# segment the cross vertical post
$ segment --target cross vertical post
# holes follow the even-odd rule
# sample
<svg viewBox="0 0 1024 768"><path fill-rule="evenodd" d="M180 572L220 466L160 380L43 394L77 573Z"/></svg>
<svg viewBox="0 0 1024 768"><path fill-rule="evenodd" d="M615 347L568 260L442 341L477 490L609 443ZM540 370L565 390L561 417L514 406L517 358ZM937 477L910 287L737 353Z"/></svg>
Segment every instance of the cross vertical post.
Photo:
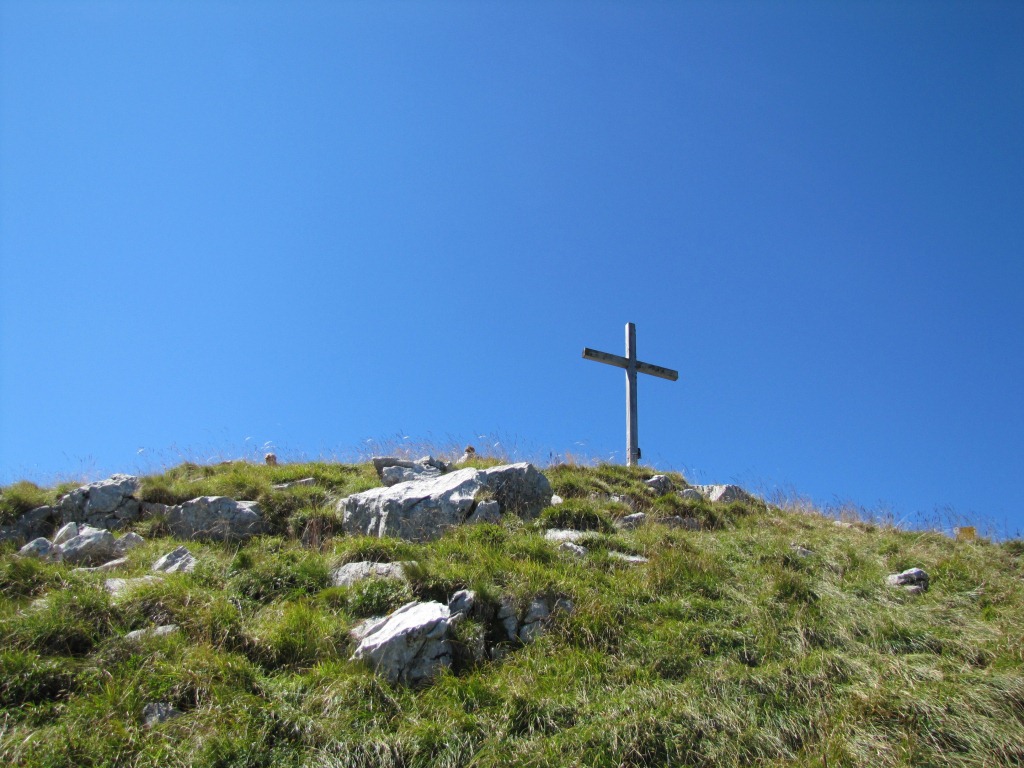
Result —
<svg viewBox="0 0 1024 768"><path fill-rule="evenodd" d="M588 348L583 349L583 358L625 369L626 376L627 432L627 466L636 466L640 457L638 438L637 373L644 373L672 381L678 380L678 372L673 370L647 363L638 360L636 350L636 332L634 323L627 323L625 331L626 347L626 358Z"/></svg>
<svg viewBox="0 0 1024 768"><path fill-rule="evenodd" d="M627 440L627 466L635 466L639 459L638 424L637 373L637 362L635 325L627 322L625 332L625 344L628 363L625 370L626 378Z"/></svg>

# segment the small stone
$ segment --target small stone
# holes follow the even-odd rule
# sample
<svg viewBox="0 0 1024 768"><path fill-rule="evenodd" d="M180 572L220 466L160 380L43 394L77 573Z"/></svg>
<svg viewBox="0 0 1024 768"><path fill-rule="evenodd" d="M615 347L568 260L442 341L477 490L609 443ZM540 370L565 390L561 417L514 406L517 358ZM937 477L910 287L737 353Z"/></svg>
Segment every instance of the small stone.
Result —
<svg viewBox="0 0 1024 768"><path fill-rule="evenodd" d="M99 563L108 561L116 557L115 540L111 531L80 525L78 535L64 542L61 546L64 560L70 563Z"/></svg>
<svg viewBox="0 0 1024 768"><path fill-rule="evenodd" d="M168 573L191 572L196 566L198 562L185 546L179 546L178 548L158 559L152 567L152 570L160 572Z"/></svg>
<svg viewBox="0 0 1024 768"><path fill-rule="evenodd" d="M699 485L694 487L709 501L716 502L748 501L752 499L751 495L737 485L727 484Z"/></svg>
<svg viewBox="0 0 1024 768"><path fill-rule="evenodd" d="M524 643L532 642L535 638L543 632L546 621L550 615L551 611L546 601L540 598L535 598L528 608L519 631L519 639Z"/></svg>
<svg viewBox="0 0 1024 768"><path fill-rule="evenodd" d="M814 552L811 550L799 545L795 544L791 544L791 548L795 555L802 558L807 558L813 556Z"/></svg>
<svg viewBox="0 0 1024 768"><path fill-rule="evenodd" d="M60 545L73 538L79 536L79 528L76 522L69 522L61 527L56 533L53 539L53 545Z"/></svg>
<svg viewBox="0 0 1024 768"><path fill-rule="evenodd" d="M702 527L700 521L696 518L691 517L671 516L658 521L672 528L678 528L691 531L699 531Z"/></svg>
<svg viewBox="0 0 1024 768"><path fill-rule="evenodd" d="M564 503L564 499L560 496L554 493L551 498L551 505L556 506Z"/></svg>
<svg viewBox="0 0 1024 768"><path fill-rule="evenodd" d="M143 576L129 579L117 578L106 579L104 583L104 588L115 598L119 597L131 590L137 587L157 583L161 581L160 577L152 576Z"/></svg>
<svg viewBox="0 0 1024 768"><path fill-rule="evenodd" d="M588 532L565 529L550 529L545 532L544 536L546 540L557 543L566 542L577 542L588 537Z"/></svg>
<svg viewBox="0 0 1024 768"><path fill-rule="evenodd" d="M516 610L512 599L508 597L504 597L501 601L497 615L497 619L504 629L508 640L514 640L518 638L519 624Z"/></svg>
<svg viewBox="0 0 1024 768"><path fill-rule="evenodd" d="M109 572L125 566L128 562L126 558L119 558L95 567L83 567L75 568L73 572Z"/></svg>
<svg viewBox="0 0 1024 768"><path fill-rule="evenodd" d="M362 638L352 657L353 660L364 659L390 682L416 686L427 682L442 669L452 665L452 650L448 635L450 617L447 605L435 602L410 602L384 618L376 621L362 629Z"/></svg>
<svg viewBox="0 0 1024 768"><path fill-rule="evenodd" d="M167 702L152 702L145 705L142 712L143 721L145 726L150 728L158 724L180 716L184 713L177 709Z"/></svg>

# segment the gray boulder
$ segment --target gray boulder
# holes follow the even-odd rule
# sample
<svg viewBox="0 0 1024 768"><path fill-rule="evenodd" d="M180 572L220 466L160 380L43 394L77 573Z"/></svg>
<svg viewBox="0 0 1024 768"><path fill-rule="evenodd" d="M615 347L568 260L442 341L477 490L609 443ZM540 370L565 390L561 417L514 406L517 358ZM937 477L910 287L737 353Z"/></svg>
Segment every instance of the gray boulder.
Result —
<svg viewBox="0 0 1024 768"><path fill-rule="evenodd" d="M361 581L372 578L387 578L407 581L402 563L379 563L362 561L345 564L331 572L331 582L333 586L351 586Z"/></svg>
<svg viewBox="0 0 1024 768"><path fill-rule="evenodd" d="M524 643L532 642L544 629L544 625L551 613L550 605L543 598L535 598L530 604L521 622L519 630L519 639Z"/></svg>
<svg viewBox="0 0 1024 768"><path fill-rule="evenodd" d="M142 716L145 727L150 728L156 725L180 716L184 713L177 709L167 702L150 702L145 705L142 711Z"/></svg>
<svg viewBox="0 0 1024 768"><path fill-rule="evenodd" d="M644 524L647 519L647 515L642 512L638 512L626 516L617 521L616 526L625 530L632 530Z"/></svg>
<svg viewBox="0 0 1024 768"><path fill-rule="evenodd" d="M704 499L704 497L696 488L686 488L679 492L679 496L684 500L695 501L700 501Z"/></svg>
<svg viewBox="0 0 1024 768"><path fill-rule="evenodd" d="M364 624L359 631L359 643L352 657L353 660L364 660L390 682L418 686L428 681L442 669L451 666L452 648L448 636L450 614L447 605L435 602L411 602L386 617Z"/></svg>
<svg viewBox="0 0 1024 768"><path fill-rule="evenodd" d="M550 501L551 489L547 480L533 465L521 463L480 470L469 468L388 487L376 488L344 498L338 504L345 531L376 536L393 536L415 541L426 541L438 538L450 527L473 521L479 502L496 501L501 514L514 513L528 519L536 516ZM496 517L494 507L486 506L488 520Z"/></svg>
<svg viewBox="0 0 1024 768"><path fill-rule="evenodd" d="M133 532L129 532L118 538L115 544L116 551L121 555L125 554L132 549L143 544L144 540L142 536Z"/></svg>
<svg viewBox="0 0 1024 768"><path fill-rule="evenodd" d="M108 530L95 528L85 525L78 527L78 535L63 542L60 547L64 561L74 564L99 564L115 559L118 555L114 535Z"/></svg>
<svg viewBox="0 0 1024 768"><path fill-rule="evenodd" d="M140 512L140 503L135 497L141 486L139 478L128 475L116 474L107 479L82 486L65 495L59 502L59 511L64 522L84 522L94 527L106 529L115 529L139 518Z"/></svg>
<svg viewBox="0 0 1024 768"><path fill-rule="evenodd" d="M153 571L168 573L181 573L193 571L199 561L191 554L187 548L183 546L179 546L174 550L158 559L152 567Z"/></svg>
<svg viewBox="0 0 1024 768"><path fill-rule="evenodd" d="M262 532L265 528L262 514L257 503L253 501L238 501L224 496L203 496L170 508L166 511L166 522L172 535L182 539L232 541L242 541Z"/></svg>
<svg viewBox="0 0 1024 768"><path fill-rule="evenodd" d="M56 533L52 541L53 545L61 545L67 541L79 535L79 528L76 522L69 522L61 527Z"/></svg>
<svg viewBox="0 0 1024 768"><path fill-rule="evenodd" d="M566 552L576 557L581 558L586 556L588 551L585 547L582 546L569 541L565 541L559 544L558 549L559 551Z"/></svg>

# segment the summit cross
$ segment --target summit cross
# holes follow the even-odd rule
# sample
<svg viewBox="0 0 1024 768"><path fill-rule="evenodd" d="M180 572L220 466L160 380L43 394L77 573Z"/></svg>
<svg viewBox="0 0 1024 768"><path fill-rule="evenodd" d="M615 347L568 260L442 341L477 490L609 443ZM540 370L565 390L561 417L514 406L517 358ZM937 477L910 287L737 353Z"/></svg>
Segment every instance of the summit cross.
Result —
<svg viewBox="0 0 1024 768"><path fill-rule="evenodd" d="M637 360L636 350L636 332L634 323L627 323L625 328L626 344L626 357L619 356L587 348L583 350L582 358L626 369L627 437L627 466L635 466L640 457L640 451L638 443L637 394L637 373L642 373L673 381L679 379L677 371Z"/></svg>

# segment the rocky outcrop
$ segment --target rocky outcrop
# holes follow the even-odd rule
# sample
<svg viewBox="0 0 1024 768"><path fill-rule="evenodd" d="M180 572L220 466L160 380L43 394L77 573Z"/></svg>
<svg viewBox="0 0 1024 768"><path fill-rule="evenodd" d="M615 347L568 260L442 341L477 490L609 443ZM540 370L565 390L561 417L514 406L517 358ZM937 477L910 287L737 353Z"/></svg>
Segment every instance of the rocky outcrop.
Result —
<svg viewBox="0 0 1024 768"><path fill-rule="evenodd" d="M674 487L671 479L664 475L658 474L647 480L643 484L652 491L655 495L660 496L671 493Z"/></svg>
<svg viewBox="0 0 1024 768"><path fill-rule="evenodd" d="M95 528L85 525L78 527L78 534L60 544L63 561L75 564L87 564L98 565L114 559L118 556L115 537L109 530Z"/></svg>
<svg viewBox="0 0 1024 768"><path fill-rule="evenodd" d="M496 521L502 515L512 513L528 519L536 516L549 502L552 494L548 481L532 464L520 463L481 470L468 468L433 477L370 490L344 498L338 504L345 532L376 536L393 536L415 541L426 541L439 538L448 528L477 520L476 513L489 522ZM496 502L497 508L484 502Z"/></svg>
<svg viewBox="0 0 1024 768"><path fill-rule="evenodd" d="M411 602L382 619L372 619L357 628L355 636L359 643L352 657L353 660L364 660L391 683L401 683L412 686L420 686L432 678L442 669L452 665L452 648L448 636L450 614L447 606L437 602Z"/></svg>
<svg viewBox="0 0 1024 768"><path fill-rule="evenodd" d="M713 502L730 502L737 501L744 502L752 500L752 496L740 487L736 485L720 484L713 484L711 485L698 485L693 487L707 500Z"/></svg>
<svg viewBox="0 0 1024 768"><path fill-rule="evenodd" d="M53 507L47 506L39 506L20 516L14 523L4 526L0 526L0 541L28 542L40 538L47 538L52 535L60 518L59 511Z"/></svg>
<svg viewBox="0 0 1024 768"><path fill-rule="evenodd" d="M166 512L166 523L172 535L182 539L230 541L243 541L265 530L262 514L257 503L253 501L238 501L224 496L203 496L170 508Z"/></svg>
<svg viewBox="0 0 1024 768"><path fill-rule="evenodd" d="M140 489L141 483L138 477L120 474L116 474L107 479L82 486L61 497L57 507L63 522L85 523L92 527L111 530L116 529L136 520L140 517L141 507L136 495Z"/></svg>
<svg viewBox="0 0 1024 768"><path fill-rule="evenodd" d="M372 457L372 462L379 477L384 485L388 487L401 483L437 477L449 471L452 466L448 463L430 456L426 456L414 461L393 457Z"/></svg>

